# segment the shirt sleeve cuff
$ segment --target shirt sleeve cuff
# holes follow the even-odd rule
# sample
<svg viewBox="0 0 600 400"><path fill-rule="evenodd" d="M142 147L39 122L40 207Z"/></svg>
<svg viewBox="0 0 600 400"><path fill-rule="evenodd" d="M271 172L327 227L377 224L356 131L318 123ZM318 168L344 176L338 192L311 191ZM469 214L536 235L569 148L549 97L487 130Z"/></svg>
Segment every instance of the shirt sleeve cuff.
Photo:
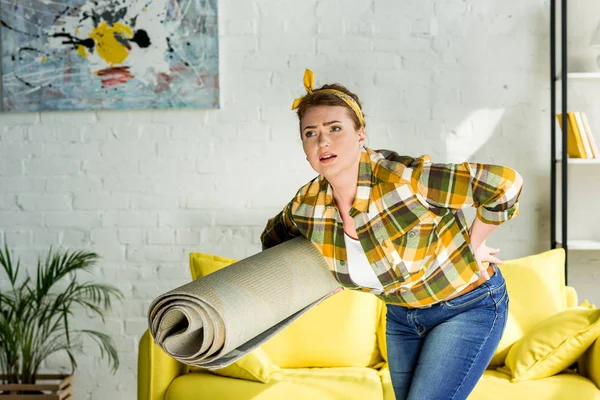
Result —
<svg viewBox="0 0 600 400"><path fill-rule="evenodd" d="M477 208L477 215L480 220L485 223L495 225L499 225L513 218L518 215L519 210L518 203L515 203L514 205L506 210L498 211L492 211L482 207Z"/></svg>

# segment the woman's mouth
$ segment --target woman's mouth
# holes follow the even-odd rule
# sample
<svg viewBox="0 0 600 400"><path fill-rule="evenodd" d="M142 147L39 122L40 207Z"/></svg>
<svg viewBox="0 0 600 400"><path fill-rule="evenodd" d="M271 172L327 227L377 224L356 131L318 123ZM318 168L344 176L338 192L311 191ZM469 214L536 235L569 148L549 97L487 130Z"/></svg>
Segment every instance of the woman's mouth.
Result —
<svg viewBox="0 0 600 400"><path fill-rule="evenodd" d="M321 155L320 156L319 158L320 162L325 164L333 162L336 158L337 157L335 154L329 153L325 153Z"/></svg>

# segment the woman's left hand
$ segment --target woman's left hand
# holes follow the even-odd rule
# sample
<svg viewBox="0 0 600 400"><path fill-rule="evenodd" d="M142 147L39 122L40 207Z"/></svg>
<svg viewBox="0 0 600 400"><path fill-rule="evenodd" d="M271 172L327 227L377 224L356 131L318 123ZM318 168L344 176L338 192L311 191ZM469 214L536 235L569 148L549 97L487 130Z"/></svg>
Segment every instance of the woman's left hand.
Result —
<svg viewBox="0 0 600 400"><path fill-rule="evenodd" d="M490 278L486 268L481 264L484 262L491 262L499 265L504 262L493 255L496 254L501 250L488 247L485 240L478 246L473 248L475 258L478 263L481 274L486 277L486 280Z"/></svg>

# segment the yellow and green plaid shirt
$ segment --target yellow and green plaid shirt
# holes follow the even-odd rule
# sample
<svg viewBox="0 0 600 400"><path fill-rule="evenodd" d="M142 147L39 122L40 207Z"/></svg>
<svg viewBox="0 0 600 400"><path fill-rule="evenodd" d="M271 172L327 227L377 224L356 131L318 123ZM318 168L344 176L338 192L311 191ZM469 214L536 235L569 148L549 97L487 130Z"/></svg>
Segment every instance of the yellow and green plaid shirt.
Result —
<svg viewBox="0 0 600 400"><path fill-rule="evenodd" d="M515 170L502 166L466 162L458 164L433 163L427 154L417 158L399 155L393 151L365 149L361 154L358 175L358 187L350 215L354 220L358 238L372 268L382 285L384 290L361 287L352 281L348 271L342 219L334 203L332 187L321 174L301 188L291 202L277 215L269 220L261 238L263 250L300 235L312 241L321 252L337 281L347 288L373 293L386 302L413 308L427 307L458 293L481 277L470 243L469 228L462 209L476 206L478 218L485 223L498 225L518 215L518 201L522 186L522 178Z"/></svg>

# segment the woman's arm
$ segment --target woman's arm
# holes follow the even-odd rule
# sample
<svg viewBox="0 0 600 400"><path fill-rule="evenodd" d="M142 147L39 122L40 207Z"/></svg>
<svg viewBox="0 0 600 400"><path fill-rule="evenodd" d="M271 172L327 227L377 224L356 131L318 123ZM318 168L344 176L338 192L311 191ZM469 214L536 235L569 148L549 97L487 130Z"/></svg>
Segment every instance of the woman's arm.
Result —
<svg viewBox="0 0 600 400"><path fill-rule="evenodd" d="M490 235L498 226L498 225L483 223L477 216L473 222L470 231L471 244L473 248L477 248L484 244L486 240Z"/></svg>
<svg viewBox="0 0 600 400"><path fill-rule="evenodd" d="M260 237L262 245L262 249L264 250L277 245L300 235L300 233L293 219L291 211L293 201L286 205L282 211L273 218L269 219L265 228Z"/></svg>
<svg viewBox="0 0 600 400"><path fill-rule="evenodd" d="M414 170L411 177L413 186L426 202L432 206L441 208L458 209L469 207L476 207L478 219L486 224L498 225L518 215L519 201L523 182L521 175L513 169L497 165L464 162L459 164L445 163L432 163L430 157L425 155L417 159L410 165Z"/></svg>
<svg viewBox="0 0 600 400"><path fill-rule="evenodd" d="M475 258L483 275L488 276L482 262L493 262L501 265L501 260L494 256L500 250L491 248L486 245L486 240L498 225L518 215L519 198L522 190L523 181L521 175L514 170L503 166L466 162L459 164L433 164L428 156L422 156L410 165L416 170L413 176L413 183L417 188L418 193L424 198L427 203L435 207L455 209L460 209L473 206L477 208L477 215L470 229L469 235Z"/></svg>
<svg viewBox="0 0 600 400"><path fill-rule="evenodd" d="M486 241L487 237L496 229L498 225L491 224L487 224L481 221L476 217L470 230L471 247L473 248L474 256L478 263L481 274L489 280L489 276L486 269L482 264L482 262L492 262L496 264L502 264L503 261L492 255L499 252L499 249L494 249L487 246Z"/></svg>

